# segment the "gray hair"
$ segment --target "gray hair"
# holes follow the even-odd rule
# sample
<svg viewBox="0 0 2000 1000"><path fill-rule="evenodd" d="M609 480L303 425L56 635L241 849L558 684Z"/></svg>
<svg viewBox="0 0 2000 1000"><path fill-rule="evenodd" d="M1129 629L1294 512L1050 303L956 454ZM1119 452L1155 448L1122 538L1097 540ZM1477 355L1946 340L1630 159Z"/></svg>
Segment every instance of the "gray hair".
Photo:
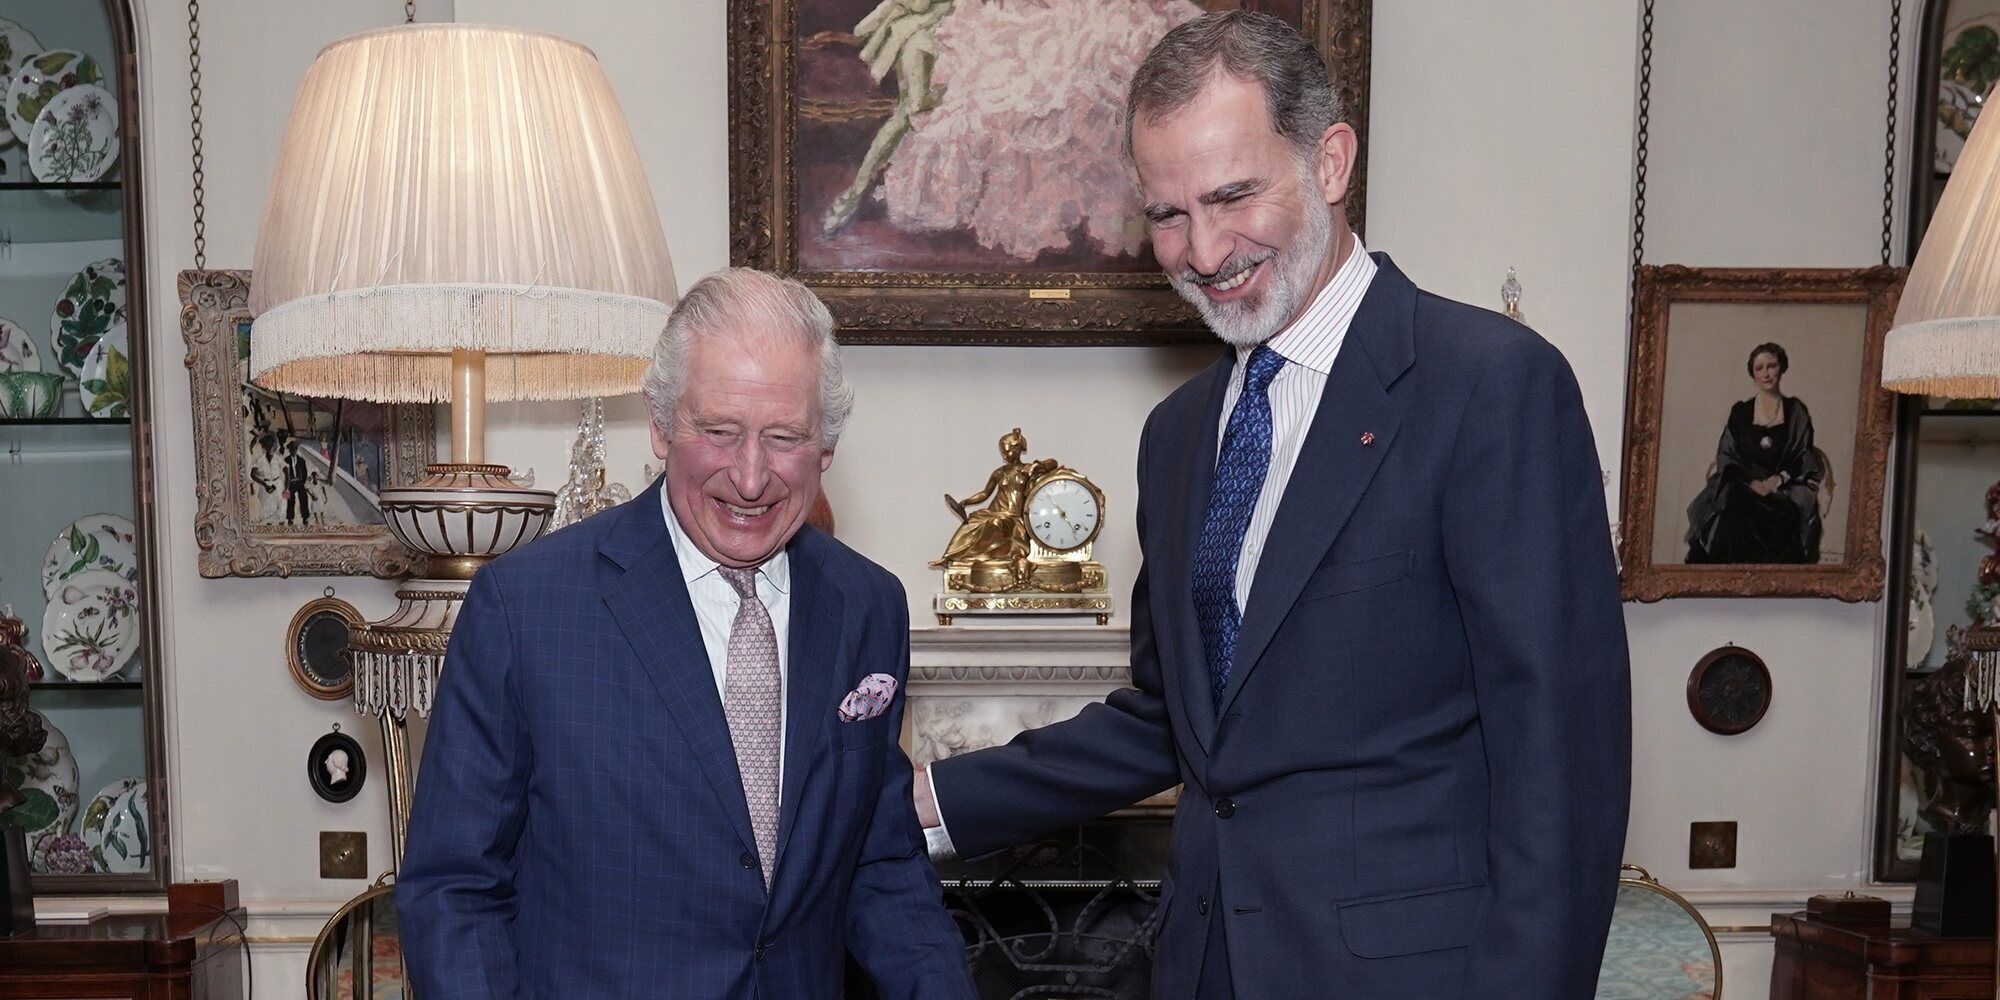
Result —
<svg viewBox="0 0 2000 1000"><path fill-rule="evenodd" d="M1320 55L1300 32L1270 14L1232 10L1203 14L1171 30L1151 49L1135 72L1128 91L1124 129L1124 152L1130 160L1134 126L1142 114L1149 123L1162 121L1195 102L1218 67L1237 79L1261 85L1275 130L1295 145L1301 156L1310 156L1328 128L1347 119Z"/></svg>
<svg viewBox="0 0 2000 1000"><path fill-rule="evenodd" d="M669 432L686 385L688 349L695 338L746 332L782 337L792 344L817 350L819 360L820 439L823 447L834 448L853 409L854 393L844 376L833 320L826 306L809 288L795 280L745 268L727 268L704 277L685 293L668 318L641 387L653 425Z"/></svg>

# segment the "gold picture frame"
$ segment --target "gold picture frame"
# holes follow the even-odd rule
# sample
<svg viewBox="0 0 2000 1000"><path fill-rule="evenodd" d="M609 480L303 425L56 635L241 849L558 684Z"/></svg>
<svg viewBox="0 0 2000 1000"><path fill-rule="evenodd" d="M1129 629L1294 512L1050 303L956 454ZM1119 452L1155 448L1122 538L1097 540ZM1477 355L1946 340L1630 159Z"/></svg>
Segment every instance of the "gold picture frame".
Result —
<svg viewBox="0 0 2000 1000"><path fill-rule="evenodd" d="M730 0L728 15L730 263L788 275L805 282L828 304L844 343L1096 346L1207 342L1212 338L1194 311L1173 291L1136 230L1136 198L1130 225L1105 223L1087 210L1040 227L1017 219L1004 237L974 225L895 225L869 220L866 205L837 231L827 229L847 185L858 186L857 204L887 183L861 180L867 150L896 111L898 71L885 62L879 82L862 53L880 51L854 32L883 14L877 0ZM1300 27L1325 56L1348 119L1363 139L1356 164L1366 164L1372 0L1201 0L1180 10L1263 10ZM1082 171L1028 156L1024 167L989 165L980 186L1009 183L1059 202L1130 184L1121 162ZM980 4L983 18L1026 18L1024 31L994 30L978 36L977 46L1012 44L1020 65L1054 74L1084 66L1077 58L1035 58L1035 5ZM939 96L949 88L949 26L929 25L942 34L928 72ZM1345 207L1357 231L1365 214L1366 176L1357 165ZM1118 0L1100 8L1107 23L1146 6L1135 0ZM896 142L900 151L932 120L930 111ZM993 58L973 58L988 79L997 71ZM1104 113L1105 94L1094 93L1092 110ZM1064 195L1043 185L1065 183L1072 193ZM1066 25L1064 32L1087 32L1091 25Z"/></svg>
<svg viewBox="0 0 2000 1000"><path fill-rule="evenodd" d="M178 279L195 440L196 530L200 572L204 577L338 575L398 578L422 568L422 559L395 540L371 504L380 487L413 483L436 454L435 418L431 407L314 399L269 393L248 384L249 270L187 270Z"/></svg>
<svg viewBox="0 0 2000 1000"><path fill-rule="evenodd" d="M1622 526L1622 582L1625 599L1643 601L1686 596L1749 597L1811 596L1858 602L1880 598L1886 574L1880 526L1893 397L1879 385L1882 348L1906 270L1884 266L1856 269L1693 268L1668 265L1640 267L1635 284L1632 365L1628 386ZM1816 454L1808 467L1775 474L1785 485L1765 490L1780 491L1794 509L1750 499L1731 481L1736 441L1757 438L1744 408L1756 396L1750 358L1765 344L1779 344L1788 363L1777 390L1790 404L1812 400L1796 426L1768 427L1760 443L1776 440L1781 451L1794 433ZM1801 541L1784 561L1740 561L1755 545L1723 545L1713 539L1725 516L1731 533Z"/></svg>

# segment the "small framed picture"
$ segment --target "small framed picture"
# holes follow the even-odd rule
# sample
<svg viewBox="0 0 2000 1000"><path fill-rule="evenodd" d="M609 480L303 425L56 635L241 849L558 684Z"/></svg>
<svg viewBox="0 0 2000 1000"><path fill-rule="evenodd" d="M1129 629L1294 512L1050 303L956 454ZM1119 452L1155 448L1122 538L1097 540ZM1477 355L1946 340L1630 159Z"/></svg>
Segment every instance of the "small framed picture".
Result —
<svg viewBox="0 0 2000 1000"><path fill-rule="evenodd" d="M286 632L286 661L294 679L309 695L322 700L335 700L349 696L353 687L352 667L346 651L351 631L365 620L351 604L334 596L330 587L325 596L310 601L295 614Z"/></svg>
<svg viewBox="0 0 2000 1000"><path fill-rule="evenodd" d="M1623 586L1625 598L1648 601L1684 596L1815 596L1858 602L1880 598L1885 577L1880 525L1893 396L1879 386L1882 345L1906 271L1885 266L1863 269L1699 269L1676 266L1645 266L1637 273L1623 492Z"/></svg>
<svg viewBox="0 0 2000 1000"><path fill-rule="evenodd" d="M358 742L335 727L333 731L322 736L314 743L308 756L307 767L309 782L316 794L329 802L344 803L359 793L366 780L366 758Z"/></svg>

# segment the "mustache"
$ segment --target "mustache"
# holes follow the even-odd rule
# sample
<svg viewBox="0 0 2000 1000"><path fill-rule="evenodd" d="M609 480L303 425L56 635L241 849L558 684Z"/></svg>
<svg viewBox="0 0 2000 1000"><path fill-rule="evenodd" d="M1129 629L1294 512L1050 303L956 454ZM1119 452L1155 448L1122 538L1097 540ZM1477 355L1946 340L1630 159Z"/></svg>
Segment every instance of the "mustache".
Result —
<svg viewBox="0 0 2000 1000"><path fill-rule="evenodd" d="M1227 262L1214 275L1203 275L1191 268L1183 268L1179 280L1192 285L1201 286L1209 286L1232 280L1242 273L1276 256L1275 251L1266 251L1253 256Z"/></svg>

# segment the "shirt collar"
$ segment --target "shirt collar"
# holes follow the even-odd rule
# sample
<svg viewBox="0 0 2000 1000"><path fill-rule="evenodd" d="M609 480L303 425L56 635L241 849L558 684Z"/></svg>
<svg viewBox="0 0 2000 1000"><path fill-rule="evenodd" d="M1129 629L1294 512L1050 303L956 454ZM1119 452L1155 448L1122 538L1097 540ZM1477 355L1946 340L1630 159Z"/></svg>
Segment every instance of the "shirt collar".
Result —
<svg viewBox="0 0 2000 1000"><path fill-rule="evenodd" d="M663 515L686 583L693 584L696 580L714 573L720 568L719 564L695 545L678 520L663 482L660 487ZM788 551L782 549L756 569L781 594L789 593L789 570Z"/></svg>
<svg viewBox="0 0 2000 1000"><path fill-rule="evenodd" d="M1349 254L1327 285L1318 292L1296 321L1270 339L1267 343L1289 363L1310 369L1323 375L1330 374L1333 361L1356 314L1363 296L1379 267L1368 254L1357 235ZM1255 345L1237 347L1238 369L1244 368Z"/></svg>

